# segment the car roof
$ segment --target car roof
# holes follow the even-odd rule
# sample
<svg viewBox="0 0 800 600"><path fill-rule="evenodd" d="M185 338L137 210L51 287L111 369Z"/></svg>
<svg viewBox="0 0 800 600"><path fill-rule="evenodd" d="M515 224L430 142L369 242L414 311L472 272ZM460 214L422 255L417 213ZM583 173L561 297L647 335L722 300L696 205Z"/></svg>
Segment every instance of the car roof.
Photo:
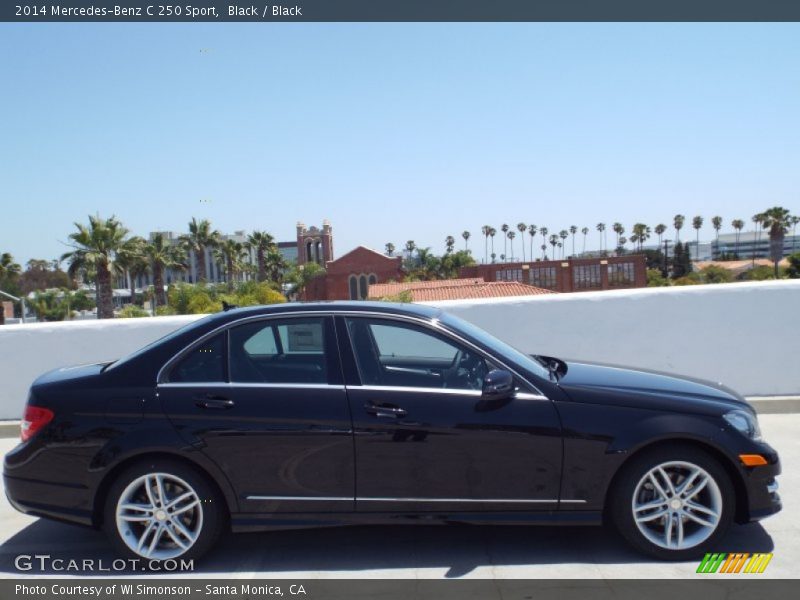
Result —
<svg viewBox="0 0 800 600"><path fill-rule="evenodd" d="M438 316L442 311L437 308L418 304L362 301L329 301L325 302L296 302L235 308L217 314L226 321L248 316L269 315L274 314L323 311L332 313L343 312L375 312L422 317L430 319Z"/></svg>

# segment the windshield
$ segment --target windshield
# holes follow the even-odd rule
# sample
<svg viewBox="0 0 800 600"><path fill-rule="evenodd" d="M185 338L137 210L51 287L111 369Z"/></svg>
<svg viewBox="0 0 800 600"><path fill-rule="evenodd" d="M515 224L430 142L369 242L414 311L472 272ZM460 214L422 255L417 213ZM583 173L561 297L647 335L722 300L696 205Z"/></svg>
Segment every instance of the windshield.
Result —
<svg viewBox="0 0 800 600"><path fill-rule="evenodd" d="M499 355L507 357L511 360L542 378L549 380L551 375L548 370L530 356L491 335L482 329L458 317L443 313L440 317L441 322L457 331L461 331Z"/></svg>
<svg viewBox="0 0 800 600"><path fill-rule="evenodd" d="M159 338L130 354L108 365L104 370L111 370L127 363L137 358L151 349L160 344L175 338L189 330L195 327L201 326L207 322L215 316L213 314L190 322Z"/></svg>

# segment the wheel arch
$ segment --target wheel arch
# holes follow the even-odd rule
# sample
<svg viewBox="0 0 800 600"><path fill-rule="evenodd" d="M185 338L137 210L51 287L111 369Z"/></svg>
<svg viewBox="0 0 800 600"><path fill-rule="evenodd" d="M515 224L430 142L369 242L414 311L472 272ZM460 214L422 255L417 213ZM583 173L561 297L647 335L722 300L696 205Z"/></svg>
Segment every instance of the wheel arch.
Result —
<svg viewBox="0 0 800 600"><path fill-rule="evenodd" d="M213 474L207 465L190 457L183 453L163 449L161 450L151 450L127 456L114 464L104 475L97 487L92 504L92 523L94 527L99 528L103 526L103 519L104 507L108 493L113 483L122 472L136 463L156 459L168 459L180 462L196 470L205 477L208 482L225 501L228 511L227 518L237 511L236 496L225 478L222 486L220 482L220 477Z"/></svg>
<svg viewBox="0 0 800 600"><path fill-rule="evenodd" d="M689 437L668 437L650 441L643 444L630 451L625 459L618 467L611 478L605 492L603 510L604 520L607 520L610 496L613 492L619 478L635 459L661 448L679 446L692 448L705 452L718 461L728 474L735 493L734 522L745 523L749 521L747 490L741 474L732 459L716 445L705 440Z"/></svg>

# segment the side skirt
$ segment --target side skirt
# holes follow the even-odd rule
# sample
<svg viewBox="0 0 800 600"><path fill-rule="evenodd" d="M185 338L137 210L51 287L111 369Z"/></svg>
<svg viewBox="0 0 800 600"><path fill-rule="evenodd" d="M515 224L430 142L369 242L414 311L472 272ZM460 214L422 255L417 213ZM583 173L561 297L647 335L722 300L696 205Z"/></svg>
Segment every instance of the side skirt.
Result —
<svg viewBox="0 0 800 600"><path fill-rule="evenodd" d="M522 512L504 513L413 513L407 514L385 513L285 513L281 514L271 513L264 514L238 513L231 515L231 528L233 532L248 532L362 525L425 525L448 524L493 525L522 525L567 526L589 525L596 526L602 524L602 511L542 511L527 513Z"/></svg>

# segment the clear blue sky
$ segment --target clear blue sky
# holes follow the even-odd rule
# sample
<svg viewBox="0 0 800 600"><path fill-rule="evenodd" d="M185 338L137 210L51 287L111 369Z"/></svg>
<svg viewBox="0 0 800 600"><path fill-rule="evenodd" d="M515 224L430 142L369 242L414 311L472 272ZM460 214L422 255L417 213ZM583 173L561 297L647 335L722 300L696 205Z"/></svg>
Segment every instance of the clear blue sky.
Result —
<svg viewBox="0 0 800 600"><path fill-rule="evenodd" d="M265 24L1 24L0 32L0 251L11 251L19 261L59 256L74 222L92 213L118 216L136 234L158 229L183 230L190 217L209 218L219 230L265 228L282 240L293 239L295 223L320 224L325 217L333 222L338 256L360 243L381 250L388 240L400 247L408 238L441 252L445 236L470 229L477 256L482 257L481 225L526 222L557 231L572 224L593 228L589 246L597 246L595 223L671 223L674 213L706 217L703 237L711 238L710 217L744 218L775 204L800 212L800 24Z"/></svg>

